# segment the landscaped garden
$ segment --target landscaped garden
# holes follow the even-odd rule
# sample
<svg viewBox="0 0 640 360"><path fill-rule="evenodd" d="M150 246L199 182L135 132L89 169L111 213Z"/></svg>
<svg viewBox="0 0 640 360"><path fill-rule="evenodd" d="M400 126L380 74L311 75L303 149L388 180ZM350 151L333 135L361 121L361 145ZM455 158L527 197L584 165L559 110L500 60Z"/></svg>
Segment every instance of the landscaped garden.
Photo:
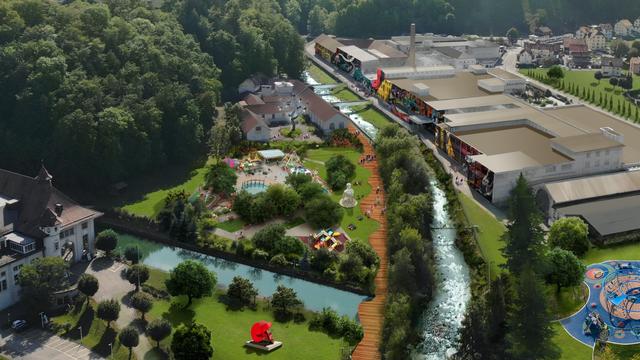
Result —
<svg viewBox="0 0 640 360"><path fill-rule="evenodd" d="M608 111L635 122L640 120L637 108L634 104L624 97L625 89L617 85L615 86L610 83L610 79L604 78L598 80L594 77L598 70L563 70L563 78L550 78L548 75L549 68L542 68L540 69L521 69L520 73L545 83L565 92L569 93L587 102L595 105ZM632 85L631 89L640 89L640 77L636 75L632 75Z"/></svg>

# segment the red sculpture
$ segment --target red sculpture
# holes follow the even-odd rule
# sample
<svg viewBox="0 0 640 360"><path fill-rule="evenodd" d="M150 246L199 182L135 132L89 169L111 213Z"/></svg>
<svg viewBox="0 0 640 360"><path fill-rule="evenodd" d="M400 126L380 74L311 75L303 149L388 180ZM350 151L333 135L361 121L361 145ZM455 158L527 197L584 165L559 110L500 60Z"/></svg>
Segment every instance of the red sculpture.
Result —
<svg viewBox="0 0 640 360"><path fill-rule="evenodd" d="M253 343L260 343L264 342L273 343L273 337L270 330L272 323L261 320L261 321L254 323L251 329L251 335Z"/></svg>

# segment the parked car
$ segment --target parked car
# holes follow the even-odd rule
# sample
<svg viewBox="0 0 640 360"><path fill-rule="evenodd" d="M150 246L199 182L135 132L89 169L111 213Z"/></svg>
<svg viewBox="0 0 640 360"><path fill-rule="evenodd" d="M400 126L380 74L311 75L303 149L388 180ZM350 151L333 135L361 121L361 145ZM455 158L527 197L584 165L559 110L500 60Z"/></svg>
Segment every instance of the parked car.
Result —
<svg viewBox="0 0 640 360"><path fill-rule="evenodd" d="M20 332L24 330L28 327L28 324L26 320L16 320L12 322L11 327L15 332Z"/></svg>

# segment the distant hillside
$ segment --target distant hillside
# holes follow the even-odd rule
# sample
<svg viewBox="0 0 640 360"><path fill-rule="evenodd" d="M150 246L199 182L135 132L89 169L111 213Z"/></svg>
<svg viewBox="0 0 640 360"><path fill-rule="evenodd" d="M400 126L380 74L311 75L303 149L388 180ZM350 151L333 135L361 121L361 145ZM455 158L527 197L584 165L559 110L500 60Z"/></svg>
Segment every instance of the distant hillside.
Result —
<svg viewBox="0 0 640 360"><path fill-rule="evenodd" d="M452 34L471 33L486 35L503 35L510 27L514 26L525 32L536 26L547 25L556 33L574 32L579 25L608 22L612 23L621 18L628 18L632 21L640 15L640 1L636 0L279 0L284 5L283 9L302 9L290 20L298 26L299 31L312 33L329 32L344 36L365 37L394 35L408 32L408 22L416 22L418 32L454 33Z"/></svg>

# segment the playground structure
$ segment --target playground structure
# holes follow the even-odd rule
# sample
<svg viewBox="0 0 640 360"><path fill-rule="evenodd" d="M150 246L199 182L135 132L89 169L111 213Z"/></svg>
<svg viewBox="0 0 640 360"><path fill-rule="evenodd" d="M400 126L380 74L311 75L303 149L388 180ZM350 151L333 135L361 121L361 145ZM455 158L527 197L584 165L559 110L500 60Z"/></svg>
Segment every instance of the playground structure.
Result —
<svg viewBox="0 0 640 360"><path fill-rule="evenodd" d="M605 299L605 307L609 315L610 323L617 328L624 328L632 324L631 328L640 334L640 323L630 324L633 322L640 321L640 268L628 262L621 262L616 264L614 271L610 272L604 279L602 283L603 292Z"/></svg>
<svg viewBox="0 0 640 360"><path fill-rule="evenodd" d="M282 342L274 340L271 331L272 323L262 320L253 324L251 328L251 340L246 342L245 346L269 352L274 350L282 346Z"/></svg>
<svg viewBox="0 0 640 360"><path fill-rule="evenodd" d="M593 311L587 315L583 325L583 331L585 335L593 337L594 339L598 339L602 341L607 341L609 333L608 325L603 321L598 312Z"/></svg>
<svg viewBox="0 0 640 360"><path fill-rule="evenodd" d="M326 229L328 230L323 230L316 234L312 235L313 239L313 249L318 250L321 248L327 248L331 252L335 250L335 249L342 244L338 239L342 234L338 232L336 232L331 229Z"/></svg>

